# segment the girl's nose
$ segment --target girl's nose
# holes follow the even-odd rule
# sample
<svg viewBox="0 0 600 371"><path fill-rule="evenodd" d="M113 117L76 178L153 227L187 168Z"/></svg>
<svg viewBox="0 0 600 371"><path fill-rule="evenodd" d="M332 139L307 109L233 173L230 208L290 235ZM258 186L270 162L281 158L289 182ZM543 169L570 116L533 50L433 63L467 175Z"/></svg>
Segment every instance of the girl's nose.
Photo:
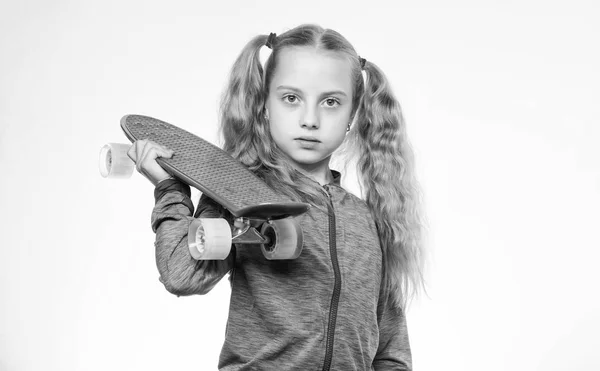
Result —
<svg viewBox="0 0 600 371"><path fill-rule="evenodd" d="M304 128L313 129L317 129L319 126L319 121L317 109L313 108L306 108L305 111L302 123L302 127Z"/></svg>

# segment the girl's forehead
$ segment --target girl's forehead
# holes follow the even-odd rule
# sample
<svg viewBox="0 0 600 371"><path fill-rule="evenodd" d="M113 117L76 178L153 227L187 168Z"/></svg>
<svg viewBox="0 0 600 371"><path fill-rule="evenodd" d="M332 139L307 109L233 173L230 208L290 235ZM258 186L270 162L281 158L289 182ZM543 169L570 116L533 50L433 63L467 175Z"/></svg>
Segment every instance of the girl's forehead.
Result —
<svg viewBox="0 0 600 371"><path fill-rule="evenodd" d="M290 85L300 88L304 87L308 89L339 89L351 94L351 67L348 59L341 53L325 51L321 51L311 47L302 47L300 48L287 48L280 51L277 57L277 66L271 82L271 87L276 88L281 85Z"/></svg>

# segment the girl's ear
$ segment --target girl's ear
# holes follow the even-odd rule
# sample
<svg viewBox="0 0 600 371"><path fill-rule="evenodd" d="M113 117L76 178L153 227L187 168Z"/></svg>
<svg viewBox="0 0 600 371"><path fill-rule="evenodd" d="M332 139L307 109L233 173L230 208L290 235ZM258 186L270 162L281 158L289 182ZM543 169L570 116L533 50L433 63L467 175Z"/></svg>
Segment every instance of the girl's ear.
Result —
<svg viewBox="0 0 600 371"><path fill-rule="evenodd" d="M264 114L265 119L267 120L269 119L269 115L268 108L265 107Z"/></svg>

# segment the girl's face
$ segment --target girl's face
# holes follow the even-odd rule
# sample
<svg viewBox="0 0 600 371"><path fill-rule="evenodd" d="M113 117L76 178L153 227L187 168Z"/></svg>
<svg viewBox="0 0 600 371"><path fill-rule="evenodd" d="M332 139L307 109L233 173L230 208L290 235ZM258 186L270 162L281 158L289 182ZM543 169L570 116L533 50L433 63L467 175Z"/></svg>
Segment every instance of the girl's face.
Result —
<svg viewBox="0 0 600 371"><path fill-rule="evenodd" d="M343 142L350 120L352 105L351 69L347 60L331 53L318 52L310 47L283 49L278 56L278 65L269 87L269 95L266 103L271 135L276 143L290 158L295 169L310 171L327 168L332 154Z"/></svg>

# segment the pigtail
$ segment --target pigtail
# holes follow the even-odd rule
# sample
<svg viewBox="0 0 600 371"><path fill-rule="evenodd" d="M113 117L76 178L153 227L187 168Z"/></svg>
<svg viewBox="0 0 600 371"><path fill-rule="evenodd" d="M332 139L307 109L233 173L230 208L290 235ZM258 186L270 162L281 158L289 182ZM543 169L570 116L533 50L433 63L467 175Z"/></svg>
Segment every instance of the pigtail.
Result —
<svg viewBox="0 0 600 371"><path fill-rule="evenodd" d="M368 60L364 67L366 77L364 94L355 118L355 123L349 139L359 151L357 161L357 172L364 198L372 211L379 234L383 253L383 287L394 304L404 308L410 300L423 286L422 261L423 250L422 243L420 190L415 175L413 151L408 140L400 105L394 96L387 80L381 70Z"/></svg>
<svg viewBox="0 0 600 371"><path fill-rule="evenodd" d="M221 119L220 133L224 140L223 149L254 171L261 166L261 154L267 152L261 139L268 135L265 131L266 124L256 125L259 121L264 120L262 109L266 98L263 87L263 70L260 60L260 50L267 40L267 36L261 35L254 38L245 46L232 67L230 73L229 80L222 96L220 109Z"/></svg>

